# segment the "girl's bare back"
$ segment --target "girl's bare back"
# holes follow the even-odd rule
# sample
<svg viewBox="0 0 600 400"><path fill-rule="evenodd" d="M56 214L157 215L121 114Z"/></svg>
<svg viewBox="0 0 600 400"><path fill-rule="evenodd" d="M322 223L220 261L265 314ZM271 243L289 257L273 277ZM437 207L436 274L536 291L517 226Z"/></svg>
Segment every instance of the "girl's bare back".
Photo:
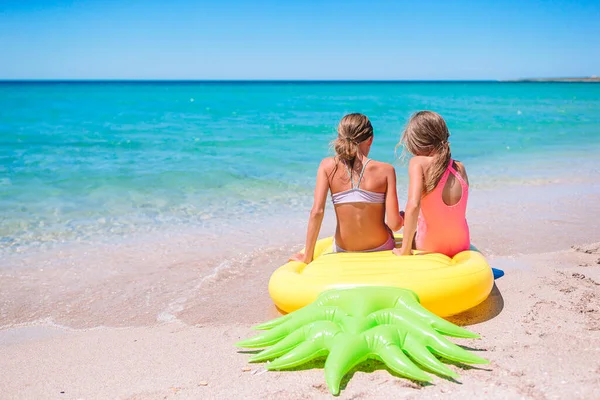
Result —
<svg viewBox="0 0 600 400"><path fill-rule="evenodd" d="M352 203L336 204L334 208L337 215L336 244L348 251L362 251L378 247L389 238L390 233L385 223L385 204L356 202ZM372 160L366 166L358 187L362 190L384 194L389 189L394 191L396 187L388 188L388 176L393 170L392 165ZM352 184L348 172L347 166L342 162L338 162L336 167L335 159L331 158L327 169L331 194L343 192L352 189ZM356 183L359 179L363 166L362 162L356 162L352 169L352 180Z"/></svg>
<svg viewBox="0 0 600 400"><path fill-rule="evenodd" d="M462 188L461 184L453 174L449 174L442 192L442 198L445 204L449 206L456 205L460 200L462 196ZM468 179L464 165L460 162L454 160L453 166L454 168L468 184ZM433 161L433 157L421 157L424 159L423 164L423 169L425 174L427 173L428 169Z"/></svg>

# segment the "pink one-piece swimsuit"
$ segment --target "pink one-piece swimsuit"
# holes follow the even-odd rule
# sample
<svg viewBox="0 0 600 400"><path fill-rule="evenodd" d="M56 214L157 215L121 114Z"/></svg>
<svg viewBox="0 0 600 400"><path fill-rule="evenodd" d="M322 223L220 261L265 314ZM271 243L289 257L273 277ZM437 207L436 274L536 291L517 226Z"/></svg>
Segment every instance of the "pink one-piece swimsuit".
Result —
<svg viewBox="0 0 600 400"><path fill-rule="evenodd" d="M416 249L428 252L441 253L451 257L462 251L470 249L470 237L468 225L466 219L466 209L468 198L468 185L462 177L453 167L452 158L447 168L434 190L421 199L421 207L418 219L418 224L416 238ZM442 195L446 182L451 172L460 183L462 188L462 194L460 200L454 205L450 206L444 203Z"/></svg>

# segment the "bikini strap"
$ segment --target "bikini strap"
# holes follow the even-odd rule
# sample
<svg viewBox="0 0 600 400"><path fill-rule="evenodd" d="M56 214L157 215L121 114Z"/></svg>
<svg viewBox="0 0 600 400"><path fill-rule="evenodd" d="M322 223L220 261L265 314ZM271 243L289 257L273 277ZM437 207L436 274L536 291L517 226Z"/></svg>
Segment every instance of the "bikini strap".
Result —
<svg viewBox="0 0 600 400"><path fill-rule="evenodd" d="M364 174L365 169L367 165L371 160L369 159L367 159L365 163L364 163L360 174L358 179L356 188L359 188L360 184Z"/></svg>
<svg viewBox="0 0 600 400"><path fill-rule="evenodd" d="M354 189L354 182L352 178L352 171L351 169L345 161L344 163L346 167L349 179L351 183L351 188Z"/></svg>
<svg viewBox="0 0 600 400"><path fill-rule="evenodd" d="M351 183L351 188L354 189L358 189L364 173L366 166L371 160L367 159L365 163L364 163L355 187L354 182L352 178L352 171L350 167L345 163L347 170L348 175Z"/></svg>

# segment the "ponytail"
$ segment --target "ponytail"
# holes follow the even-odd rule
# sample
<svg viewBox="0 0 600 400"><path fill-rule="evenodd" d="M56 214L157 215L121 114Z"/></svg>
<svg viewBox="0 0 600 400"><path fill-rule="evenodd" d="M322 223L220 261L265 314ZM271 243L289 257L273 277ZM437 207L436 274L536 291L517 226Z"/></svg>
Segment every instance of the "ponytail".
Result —
<svg viewBox="0 0 600 400"><path fill-rule="evenodd" d="M332 146L336 154L336 168L338 160L343 160L349 167L353 168L359 149L359 144L373 136L373 128L369 120L364 114L354 113L343 117L338 126L338 137L332 142Z"/></svg>
<svg viewBox="0 0 600 400"><path fill-rule="evenodd" d="M433 191L440 181L449 164L451 157L451 153L448 141L445 141L440 143L437 151L434 156L425 178L424 193L425 195Z"/></svg>
<svg viewBox="0 0 600 400"><path fill-rule="evenodd" d="M345 161L350 167L353 167L354 161L358 153L358 144L350 140L338 137L338 138L334 140L333 145L334 150L338 158Z"/></svg>

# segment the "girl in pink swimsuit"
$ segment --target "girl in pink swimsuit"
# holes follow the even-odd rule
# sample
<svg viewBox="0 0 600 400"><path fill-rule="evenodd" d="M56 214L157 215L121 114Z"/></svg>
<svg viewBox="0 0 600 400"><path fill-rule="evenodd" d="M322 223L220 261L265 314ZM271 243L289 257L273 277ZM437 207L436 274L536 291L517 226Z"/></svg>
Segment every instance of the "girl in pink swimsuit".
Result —
<svg viewBox="0 0 600 400"><path fill-rule="evenodd" d="M410 255L413 248L427 252L441 253L450 257L470 248L470 238L466 215L469 185L465 167L459 162L452 159L448 140L449 132L445 122L439 114L429 111L421 111L414 114L410 119L400 142L413 155L409 164L409 183L408 200L406 205L404 231L402 247L393 251L398 255Z"/></svg>

